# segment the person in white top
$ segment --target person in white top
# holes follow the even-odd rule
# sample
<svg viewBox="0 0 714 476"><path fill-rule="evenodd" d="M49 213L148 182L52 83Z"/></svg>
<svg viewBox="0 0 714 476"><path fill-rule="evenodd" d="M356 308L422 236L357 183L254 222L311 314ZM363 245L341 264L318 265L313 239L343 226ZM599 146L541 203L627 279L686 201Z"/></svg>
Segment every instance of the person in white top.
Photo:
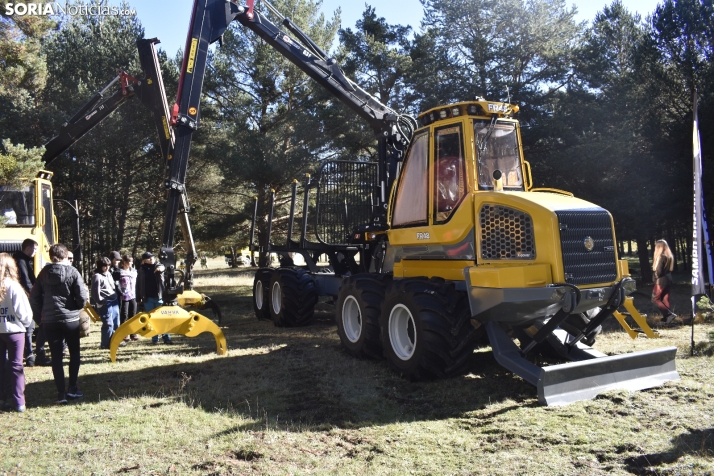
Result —
<svg viewBox="0 0 714 476"><path fill-rule="evenodd" d="M23 356L26 330L31 324L33 315L27 295L18 280L18 270L14 259L8 253L0 253L0 404L3 408L22 412L26 409L24 393L25 387L25 380L23 364ZM6 358L10 361L10 368L6 371ZM11 395L4 394L9 387Z"/></svg>

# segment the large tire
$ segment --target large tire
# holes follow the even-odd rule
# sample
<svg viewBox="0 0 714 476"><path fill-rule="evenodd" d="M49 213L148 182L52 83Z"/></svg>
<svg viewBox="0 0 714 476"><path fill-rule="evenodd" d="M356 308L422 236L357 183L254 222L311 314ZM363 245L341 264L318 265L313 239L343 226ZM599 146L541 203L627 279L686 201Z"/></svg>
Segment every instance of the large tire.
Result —
<svg viewBox="0 0 714 476"><path fill-rule="evenodd" d="M384 352L391 366L402 375L413 380L422 380L438 378L446 378L464 373L467 369L482 328L477 331L470 322L470 309L465 291L456 291L454 282L447 282L439 278L406 278L394 280L386 294L380 318L382 341Z"/></svg>
<svg viewBox="0 0 714 476"><path fill-rule="evenodd" d="M391 276L372 274L358 274L343 279L337 300L335 311L335 318L337 325L337 331L342 344L349 354L358 357L381 358L383 354L382 345L380 337L380 326L379 319L387 285L391 279Z"/></svg>
<svg viewBox="0 0 714 476"><path fill-rule="evenodd" d="M269 320L271 319L269 307L270 299L270 295L269 291L270 287L270 281L272 270L268 269L260 269L255 272L253 287L253 305L255 314L258 320Z"/></svg>
<svg viewBox="0 0 714 476"><path fill-rule="evenodd" d="M280 268L273 271L270 280L270 315L276 327L294 327L307 325L312 321L314 314L314 309L318 299L318 294L314 279L307 271L297 268Z"/></svg>

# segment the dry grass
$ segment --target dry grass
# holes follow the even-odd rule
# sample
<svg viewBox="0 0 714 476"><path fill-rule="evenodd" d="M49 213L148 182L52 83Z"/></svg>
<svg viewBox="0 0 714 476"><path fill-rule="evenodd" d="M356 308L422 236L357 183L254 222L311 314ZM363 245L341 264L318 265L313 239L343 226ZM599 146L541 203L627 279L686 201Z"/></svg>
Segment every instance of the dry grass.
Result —
<svg viewBox="0 0 714 476"><path fill-rule="evenodd" d="M0 413L0 470L12 474L404 474L707 474L714 472L714 360L705 356L689 357L690 328L681 327L662 329L662 340L630 340L620 329L607 330L596 347L602 351L619 353L676 344L681 381L638 393L610 392L591 401L553 408L539 407L534 389L498 366L488 351L475 352L470 374L443 382L412 383L395 376L384 362L354 360L341 351L329 306L321 303L317 321L310 328L280 329L254 319L250 303L250 270L229 270L226 266L200 271L199 287L222 307L229 350L227 357L215 356L212 336L176 337L177 346L151 345L146 338L119 350L117 364L110 363L106 351L100 351L98 327L83 343L83 361L79 383L86 396L81 402L57 407L50 368L27 368L26 414ZM699 354L713 345L714 324L694 327ZM638 296L638 306L645 306L646 296Z"/></svg>

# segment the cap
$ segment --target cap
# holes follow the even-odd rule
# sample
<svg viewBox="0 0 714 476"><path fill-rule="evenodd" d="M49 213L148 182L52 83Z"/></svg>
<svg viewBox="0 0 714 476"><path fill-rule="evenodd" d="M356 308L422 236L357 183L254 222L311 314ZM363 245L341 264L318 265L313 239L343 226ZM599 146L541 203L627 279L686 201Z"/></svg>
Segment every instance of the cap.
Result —
<svg viewBox="0 0 714 476"><path fill-rule="evenodd" d="M114 261L115 260L121 260L121 256L119 252L117 251L111 251L108 256L110 260Z"/></svg>
<svg viewBox="0 0 714 476"><path fill-rule="evenodd" d="M145 260L154 257L154 256L151 252L147 251L142 255L142 260Z"/></svg>

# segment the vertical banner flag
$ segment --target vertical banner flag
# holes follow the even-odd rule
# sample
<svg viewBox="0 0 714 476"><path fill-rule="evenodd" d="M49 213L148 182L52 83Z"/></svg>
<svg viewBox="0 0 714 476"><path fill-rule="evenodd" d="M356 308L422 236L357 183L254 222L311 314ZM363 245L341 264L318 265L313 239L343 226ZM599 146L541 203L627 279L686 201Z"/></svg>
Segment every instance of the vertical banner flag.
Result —
<svg viewBox="0 0 714 476"><path fill-rule="evenodd" d="M699 137L697 105L697 93L695 89L694 94L694 105L693 109L694 113L693 134L693 164L694 196L693 219L692 252L692 272L691 276L692 290L692 316L696 316L696 296L706 294L706 290L703 269L703 256L706 252L704 245L703 235L704 223L703 209L702 178L702 169L701 150Z"/></svg>

